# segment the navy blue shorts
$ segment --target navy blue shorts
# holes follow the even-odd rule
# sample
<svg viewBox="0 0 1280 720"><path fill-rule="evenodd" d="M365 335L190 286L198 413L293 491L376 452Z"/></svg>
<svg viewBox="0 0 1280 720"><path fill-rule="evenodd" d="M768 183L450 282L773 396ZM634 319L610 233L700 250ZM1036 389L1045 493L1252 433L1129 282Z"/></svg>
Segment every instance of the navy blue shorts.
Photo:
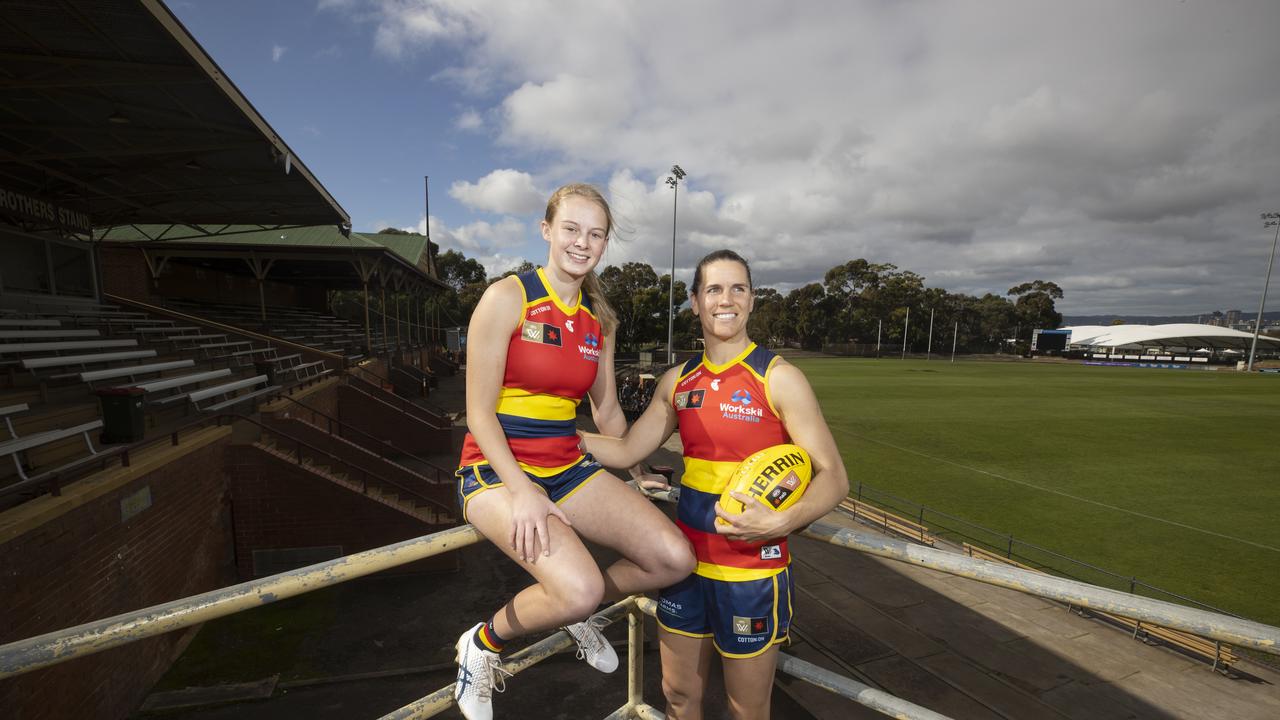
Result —
<svg viewBox="0 0 1280 720"><path fill-rule="evenodd" d="M544 491L554 503L561 503L604 469L590 454L586 454L579 461L555 474L543 477L526 471L526 475L536 486ZM469 499L486 490L502 486L503 482L488 463L480 463L459 468L455 474L459 479L457 489L458 500L464 520L466 518L466 506Z"/></svg>
<svg viewBox="0 0 1280 720"><path fill-rule="evenodd" d="M769 578L745 581L726 581L707 578L695 574L660 592L657 614L658 625L671 632L694 638L712 638L717 651L726 658L746 658L760 655L773 645L786 641L792 614L793 581L788 568Z"/></svg>

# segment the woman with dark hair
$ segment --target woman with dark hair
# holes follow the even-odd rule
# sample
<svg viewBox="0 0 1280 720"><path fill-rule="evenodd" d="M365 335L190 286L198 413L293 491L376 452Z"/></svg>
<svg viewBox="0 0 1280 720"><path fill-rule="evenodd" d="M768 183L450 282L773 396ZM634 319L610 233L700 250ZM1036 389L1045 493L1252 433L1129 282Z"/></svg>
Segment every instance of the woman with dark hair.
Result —
<svg viewBox="0 0 1280 720"><path fill-rule="evenodd" d="M745 258L723 249L703 257L696 269L689 301L704 333L704 354L667 371L659 382L652 402L624 438L585 435L584 448L610 467L629 467L657 449L678 426L685 456L676 524L690 540L698 561L694 574L659 592L658 620L667 717L673 720L699 720L713 651L721 656L730 711L737 720L766 720L779 644L786 640L791 619L793 586L785 537L831 511L849 492L844 464L812 390L803 374L794 366L749 339L746 326L753 304L750 270ZM813 463L813 477L807 490L792 507L777 512L739 492L732 495L745 504L741 514L729 514L717 503L738 463L761 449L790 442L807 449ZM646 487L661 486L656 481L646 480Z"/></svg>
<svg viewBox="0 0 1280 720"><path fill-rule="evenodd" d="M577 183L560 188L550 198L540 230L550 249L545 267L498 281L487 289L475 309L468 330L466 400L468 429L457 474L463 517L536 579L494 614L463 633L456 645L459 668L454 696L468 720L487 720L492 717L492 690L502 688L499 654L509 639L564 625L579 645L579 656L601 671L612 672L619 661L598 627L584 621L604 599L615 599L669 585L687 576L695 563L687 540L652 503L581 452L575 426L576 410L584 395L590 398L594 421L602 433L620 435L627 427L616 394L613 359L615 319L594 272L607 246L612 223L608 204L595 188ZM617 551L624 557L602 571L583 545L583 537Z"/></svg>

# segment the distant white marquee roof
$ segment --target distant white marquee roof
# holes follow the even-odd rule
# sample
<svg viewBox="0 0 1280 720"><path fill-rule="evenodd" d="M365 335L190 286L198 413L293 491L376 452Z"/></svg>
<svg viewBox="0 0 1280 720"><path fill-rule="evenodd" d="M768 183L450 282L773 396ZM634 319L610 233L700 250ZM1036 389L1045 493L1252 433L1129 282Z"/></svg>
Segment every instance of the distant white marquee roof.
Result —
<svg viewBox="0 0 1280 720"><path fill-rule="evenodd" d="M1188 348L1193 350L1198 348L1248 350L1253 340L1253 334L1222 327L1190 323L1176 323L1157 325L1125 325L1103 326L1091 325L1073 326L1061 329L1072 331L1067 345L1106 348L1121 348L1151 346ZM1259 348L1280 349L1280 338L1260 335L1258 340Z"/></svg>

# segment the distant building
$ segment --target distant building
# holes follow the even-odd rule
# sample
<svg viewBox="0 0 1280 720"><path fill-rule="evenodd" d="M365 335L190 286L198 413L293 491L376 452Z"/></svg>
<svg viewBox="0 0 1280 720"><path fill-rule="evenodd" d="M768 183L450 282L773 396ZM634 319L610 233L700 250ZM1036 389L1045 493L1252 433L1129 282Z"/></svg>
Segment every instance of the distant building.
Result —
<svg viewBox="0 0 1280 720"><path fill-rule="evenodd" d="M1226 311L1225 320L1225 325L1228 327L1233 327L1241 321L1242 310L1234 309Z"/></svg>

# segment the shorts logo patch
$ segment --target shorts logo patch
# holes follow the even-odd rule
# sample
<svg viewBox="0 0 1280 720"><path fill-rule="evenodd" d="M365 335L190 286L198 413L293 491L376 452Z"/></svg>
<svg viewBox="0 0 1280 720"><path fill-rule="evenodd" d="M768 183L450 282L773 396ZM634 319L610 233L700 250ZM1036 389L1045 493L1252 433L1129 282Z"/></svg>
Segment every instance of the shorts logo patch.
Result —
<svg viewBox="0 0 1280 720"><path fill-rule="evenodd" d="M550 324L525 321L522 326L521 339L526 341L551 345L558 347L562 345L562 332L558 326Z"/></svg>
<svg viewBox="0 0 1280 720"><path fill-rule="evenodd" d="M760 547L760 558L763 560L782 559L782 551L780 545L774 544L772 545L765 545Z"/></svg>
<svg viewBox="0 0 1280 720"><path fill-rule="evenodd" d="M765 633L767 630L767 618L752 618L740 616L733 616L732 621L734 634L741 635L756 635Z"/></svg>

